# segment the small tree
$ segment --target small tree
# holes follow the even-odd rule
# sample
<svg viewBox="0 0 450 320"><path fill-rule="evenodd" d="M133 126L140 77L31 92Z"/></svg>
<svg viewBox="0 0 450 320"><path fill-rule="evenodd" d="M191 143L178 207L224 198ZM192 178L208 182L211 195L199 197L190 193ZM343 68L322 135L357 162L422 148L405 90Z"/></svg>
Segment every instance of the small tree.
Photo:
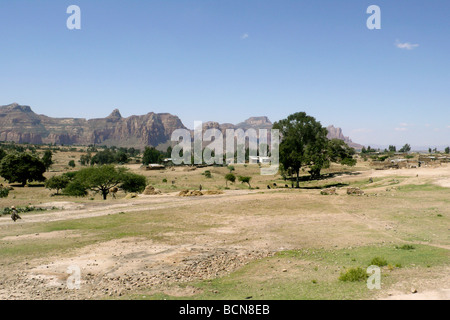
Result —
<svg viewBox="0 0 450 320"><path fill-rule="evenodd" d="M121 188L126 191L133 192L139 192L144 190L146 185L146 181L145 177L128 172L125 168L116 168L112 165L105 165L98 167L92 167L83 169L77 172L73 179L64 191L69 195L82 196L84 189L84 194L86 194L88 189L102 194L103 199L106 200L109 193L112 188Z"/></svg>
<svg viewBox="0 0 450 320"><path fill-rule="evenodd" d="M206 170L204 173L204 176L207 178L212 178L212 175L210 170Z"/></svg>
<svg viewBox="0 0 450 320"><path fill-rule="evenodd" d="M450 154L450 147L446 147L445 149L445 153L448 154Z"/></svg>
<svg viewBox="0 0 450 320"><path fill-rule="evenodd" d="M236 176L234 174L230 173L226 175L225 174L226 186L227 188L228 186L228 181L231 181L229 182L234 183L236 179Z"/></svg>
<svg viewBox="0 0 450 320"><path fill-rule="evenodd" d="M231 174L233 171L235 171L235 167L232 165L228 165L227 168Z"/></svg>
<svg viewBox="0 0 450 320"><path fill-rule="evenodd" d="M69 167L74 168L75 168L76 165L74 160L70 160L68 164Z"/></svg>
<svg viewBox="0 0 450 320"><path fill-rule="evenodd" d="M411 148L409 144L405 144L399 151L399 152L406 153L410 152L411 150Z"/></svg>
<svg viewBox="0 0 450 320"><path fill-rule="evenodd" d="M58 195L60 190L66 188L69 183L70 182L68 177L63 175L61 176L55 176L49 179L45 182L45 187L48 189L54 189L56 190L56 194Z"/></svg>
<svg viewBox="0 0 450 320"><path fill-rule="evenodd" d="M248 187L251 188L250 182L252 178L248 176L239 176L239 178L238 178L241 183L246 183L250 186Z"/></svg>

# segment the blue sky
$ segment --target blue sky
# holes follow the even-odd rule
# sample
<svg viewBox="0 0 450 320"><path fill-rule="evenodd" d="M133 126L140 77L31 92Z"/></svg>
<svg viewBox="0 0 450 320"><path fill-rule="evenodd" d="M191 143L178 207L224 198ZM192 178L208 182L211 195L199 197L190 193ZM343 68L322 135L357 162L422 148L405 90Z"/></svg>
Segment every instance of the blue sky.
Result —
<svg viewBox="0 0 450 320"><path fill-rule="evenodd" d="M168 112L179 116L186 126L192 127L194 120L238 123L249 117L266 115L274 122L295 112L305 111L325 125L339 126L357 143L376 145L411 143L414 147L450 145L450 2L446 0L417 1L413 0L380 1L348 0L271 0L163 0L159 1L117 0L57 0L0 0L0 105L16 102L31 106L35 112L55 117L74 117L93 118L106 116L117 107L124 116L154 112ZM381 30L370 30L366 27L367 7L374 4L381 8ZM81 8L81 30L68 30L66 8L73 3Z"/></svg>

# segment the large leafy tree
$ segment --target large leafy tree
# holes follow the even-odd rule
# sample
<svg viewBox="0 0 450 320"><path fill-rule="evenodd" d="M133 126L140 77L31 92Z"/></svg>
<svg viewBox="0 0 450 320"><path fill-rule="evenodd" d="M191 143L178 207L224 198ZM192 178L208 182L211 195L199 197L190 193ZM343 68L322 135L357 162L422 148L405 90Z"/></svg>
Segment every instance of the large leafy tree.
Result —
<svg viewBox="0 0 450 320"><path fill-rule="evenodd" d="M328 132L314 117L309 116L304 112L300 112L291 115L287 118L275 123L273 128L278 129L282 140L279 147L280 161L284 168L289 168L296 176L296 187L299 188L299 174L302 167L313 166L313 170L317 172L318 168L322 166L326 158L328 142L327 136Z"/></svg>
<svg viewBox="0 0 450 320"><path fill-rule="evenodd" d="M300 112L289 116L289 117L274 124L274 129L280 130L280 135L282 140L279 148L280 156L280 162L285 171L296 175L296 187L299 188L299 175L301 169L308 168L312 178L318 178L322 169L328 168L331 162L336 162L345 165L355 165L356 161L353 157L355 151L347 145L344 141L337 139L329 140L327 137L328 132L314 117L308 116L305 112Z"/></svg>
<svg viewBox="0 0 450 320"><path fill-rule="evenodd" d="M25 186L29 182L37 181L41 182L45 181L45 177L43 175L46 170L45 164L38 158L30 154L26 153L14 153L5 156L2 160L0 164L0 176L1 176L11 183L18 182Z"/></svg>
<svg viewBox="0 0 450 320"><path fill-rule="evenodd" d="M104 200L106 200L110 190L117 187L127 192L142 192L146 186L146 180L143 176L131 173L124 168L117 168L112 165L105 165L103 166L86 168L77 172L65 190L64 190L66 194L77 196L82 196L86 194L85 190L90 190L101 193Z"/></svg>

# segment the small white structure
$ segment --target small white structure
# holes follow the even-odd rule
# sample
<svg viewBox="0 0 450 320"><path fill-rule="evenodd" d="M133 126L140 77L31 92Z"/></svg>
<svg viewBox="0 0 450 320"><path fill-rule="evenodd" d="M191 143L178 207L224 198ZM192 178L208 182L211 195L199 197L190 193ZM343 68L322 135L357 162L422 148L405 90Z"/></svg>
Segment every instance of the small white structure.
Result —
<svg viewBox="0 0 450 320"><path fill-rule="evenodd" d="M271 162L271 158L269 157L259 157L259 159L260 163L265 164L270 164Z"/></svg>
<svg viewBox="0 0 450 320"><path fill-rule="evenodd" d="M259 162L259 157L255 156L250 156L249 159L249 164L258 164Z"/></svg>
<svg viewBox="0 0 450 320"><path fill-rule="evenodd" d="M269 164L271 163L271 159L272 158L268 157L250 156L249 159L249 164L257 164L261 163L262 164Z"/></svg>

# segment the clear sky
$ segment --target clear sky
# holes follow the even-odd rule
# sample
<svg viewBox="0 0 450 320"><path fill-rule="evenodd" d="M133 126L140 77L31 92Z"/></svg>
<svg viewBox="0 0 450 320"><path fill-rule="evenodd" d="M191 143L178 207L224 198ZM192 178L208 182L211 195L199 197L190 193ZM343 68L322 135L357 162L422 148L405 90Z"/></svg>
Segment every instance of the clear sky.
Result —
<svg viewBox="0 0 450 320"><path fill-rule="evenodd" d="M186 126L193 127L194 120L238 123L250 117L266 115L273 121L279 120L294 112L305 111L326 126L332 124L343 128L345 134L361 144L431 146L450 145L450 0L370 0L159 0L69 0L0 0L0 106L14 102L31 106L35 112L55 117L105 117L117 107L124 116L145 114L149 112L168 112L179 116ZM67 7L73 4L81 7L81 30L70 30L66 27ZM381 30L369 30L365 24L369 16L366 11L371 4L381 8Z"/></svg>

